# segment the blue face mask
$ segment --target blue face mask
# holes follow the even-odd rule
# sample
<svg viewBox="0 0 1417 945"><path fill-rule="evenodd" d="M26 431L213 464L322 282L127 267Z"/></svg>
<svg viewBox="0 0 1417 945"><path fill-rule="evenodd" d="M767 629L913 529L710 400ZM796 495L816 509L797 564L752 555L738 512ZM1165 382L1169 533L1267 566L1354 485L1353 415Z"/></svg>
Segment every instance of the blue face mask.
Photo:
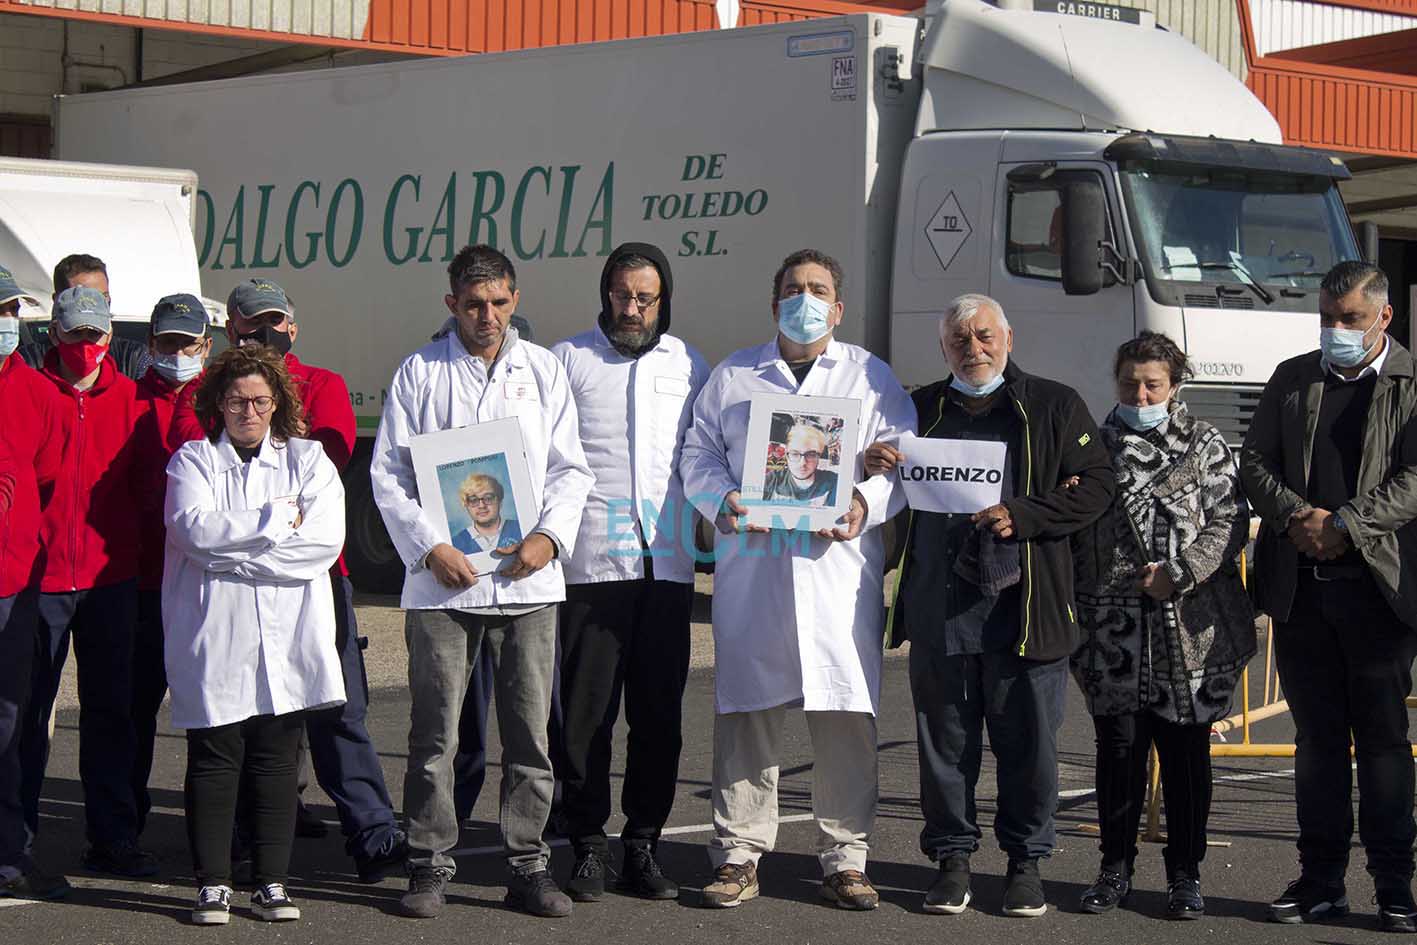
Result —
<svg viewBox="0 0 1417 945"><path fill-rule="evenodd" d="M1370 346L1365 346L1365 330L1322 327L1320 331L1320 345L1323 356L1330 363L1338 367L1345 368L1353 367L1361 363L1381 341L1381 336Z"/></svg>
<svg viewBox="0 0 1417 945"><path fill-rule="evenodd" d="M804 291L797 295L781 299L778 303L778 327L781 334L790 340L802 345L809 345L819 340L831 331L829 318L832 304Z"/></svg>
<svg viewBox="0 0 1417 945"><path fill-rule="evenodd" d="M1000 373L983 385L976 386L970 384L957 374L952 377L950 384L951 388L971 398L980 398L990 395L1004 383L1004 376Z"/></svg>
<svg viewBox="0 0 1417 945"><path fill-rule="evenodd" d="M160 375L173 384L183 384L191 380L201 373L204 363L202 356L178 354L158 355L154 357L154 366Z"/></svg>
<svg viewBox="0 0 1417 945"><path fill-rule="evenodd" d="M1116 413L1119 419L1128 427L1137 432L1145 432L1156 428L1169 417L1169 402L1163 402L1158 404L1150 404L1143 406L1138 406L1130 404L1118 403L1116 407Z"/></svg>
<svg viewBox="0 0 1417 945"><path fill-rule="evenodd" d="M0 361L6 358L18 348L20 333L20 323L18 317L0 317Z"/></svg>

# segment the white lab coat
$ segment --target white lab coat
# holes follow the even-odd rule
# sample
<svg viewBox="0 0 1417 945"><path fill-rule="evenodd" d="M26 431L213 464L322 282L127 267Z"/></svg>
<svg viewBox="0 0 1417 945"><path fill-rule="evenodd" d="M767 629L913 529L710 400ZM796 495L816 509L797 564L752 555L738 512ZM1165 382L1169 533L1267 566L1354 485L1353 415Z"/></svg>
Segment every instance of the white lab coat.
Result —
<svg viewBox="0 0 1417 945"><path fill-rule="evenodd" d="M654 348L635 359L617 352L599 326L550 347L565 366L578 411L580 439L596 481L588 497L573 554L564 565L568 585L644 578L642 548L649 548L655 579L683 583L694 582L694 509L686 503L678 468L684 434L691 421L693 403L708 376L710 367L700 354L675 336L662 335Z"/></svg>
<svg viewBox="0 0 1417 945"><path fill-rule="evenodd" d="M855 482L869 509L861 535L849 542L831 542L803 532L715 534L715 581L712 610L716 665L716 710L720 713L755 711L800 701L806 711L877 712L884 616L883 594L884 546L879 526L903 507L904 497L894 477L876 476L864 480L860 453L875 440L893 441L916 426L913 403L884 362L855 346L832 340L799 387L774 341L737 352L715 368L694 406L694 421L685 439L680 470L687 495L705 517L715 518L727 493L741 488L751 394L764 391L861 400Z"/></svg>
<svg viewBox="0 0 1417 945"><path fill-rule="evenodd" d="M268 434L257 457L243 464L224 432L216 444L206 439L185 443L170 461L164 516L167 533L162 591L165 659L174 728L206 728L235 723L257 715L277 715L341 704L346 697L335 639L335 617L329 573L346 539L344 493L339 475L318 441L299 439L273 444ZM298 496L304 519L294 528L295 511L286 499Z"/></svg>
<svg viewBox="0 0 1417 945"><path fill-rule="evenodd" d="M509 329L500 356L489 369L483 359L467 353L455 329L440 335L405 360L391 381L371 460L372 490L395 547L408 568L400 605L405 609L467 609L553 603L565 599L562 559L572 555L585 500L593 482L578 436L577 412L561 362L546 349L518 338L515 329ZM518 418L528 462L534 504L540 509L539 520L520 519L523 535L544 531L558 544L560 556L532 575L514 581L497 574L481 575L471 588L444 588L424 564L427 553L444 541L421 508L409 447L410 437L510 417Z"/></svg>

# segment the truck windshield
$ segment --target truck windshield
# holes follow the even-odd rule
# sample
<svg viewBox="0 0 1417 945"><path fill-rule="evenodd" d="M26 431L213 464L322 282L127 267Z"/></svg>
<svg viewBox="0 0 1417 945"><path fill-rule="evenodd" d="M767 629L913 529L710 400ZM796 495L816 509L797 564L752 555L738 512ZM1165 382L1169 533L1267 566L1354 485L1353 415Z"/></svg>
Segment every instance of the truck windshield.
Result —
<svg viewBox="0 0 1417 945"><path fill-rule="evenodd" d="M1149 282L1184 290L1187 284L1248 286L1268 304L1274 296L1265 287L1316 290L1324 274L1337 262L1359 256L1337 188L1330 178L1242 170L1139 163L1122 168L1123 188Z"/></svg>

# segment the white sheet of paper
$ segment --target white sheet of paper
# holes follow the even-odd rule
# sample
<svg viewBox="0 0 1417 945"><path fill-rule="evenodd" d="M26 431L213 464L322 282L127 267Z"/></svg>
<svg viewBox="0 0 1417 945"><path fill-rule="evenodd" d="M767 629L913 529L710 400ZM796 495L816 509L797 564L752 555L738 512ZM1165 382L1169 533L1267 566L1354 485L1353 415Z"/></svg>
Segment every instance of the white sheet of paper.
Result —
<svg viewBox="0 0 1417 945"><path fill-rule="evenodd" d="M1007 444L1001 441L922 438L908 434L901 438L898 447L906 459L897 469L909 506L920 511L960 514L972 514L1000 502Z"/></svg>

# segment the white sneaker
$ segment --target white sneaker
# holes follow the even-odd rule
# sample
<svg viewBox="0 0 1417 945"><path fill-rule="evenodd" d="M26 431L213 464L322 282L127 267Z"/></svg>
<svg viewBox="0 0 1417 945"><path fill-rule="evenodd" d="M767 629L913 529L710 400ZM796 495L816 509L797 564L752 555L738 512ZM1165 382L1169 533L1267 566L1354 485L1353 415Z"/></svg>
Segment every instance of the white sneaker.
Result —
<svg viewBox="0 0 1417 945"><path fill-rule="evenodd" d="M191 919L194 925L211 925L228 924L230 916L230 899L234 891L226 885L202 886L198 893L196 903L191 914Z"/></svg>
<svg viewBox="0 0 1417 945"><path fill-rule="evenodd" d="M282 883L270 883L258 889L252 896L252 910L256 917L265 921L291 921L300 919L300 909L292 902Z"/></svg>

